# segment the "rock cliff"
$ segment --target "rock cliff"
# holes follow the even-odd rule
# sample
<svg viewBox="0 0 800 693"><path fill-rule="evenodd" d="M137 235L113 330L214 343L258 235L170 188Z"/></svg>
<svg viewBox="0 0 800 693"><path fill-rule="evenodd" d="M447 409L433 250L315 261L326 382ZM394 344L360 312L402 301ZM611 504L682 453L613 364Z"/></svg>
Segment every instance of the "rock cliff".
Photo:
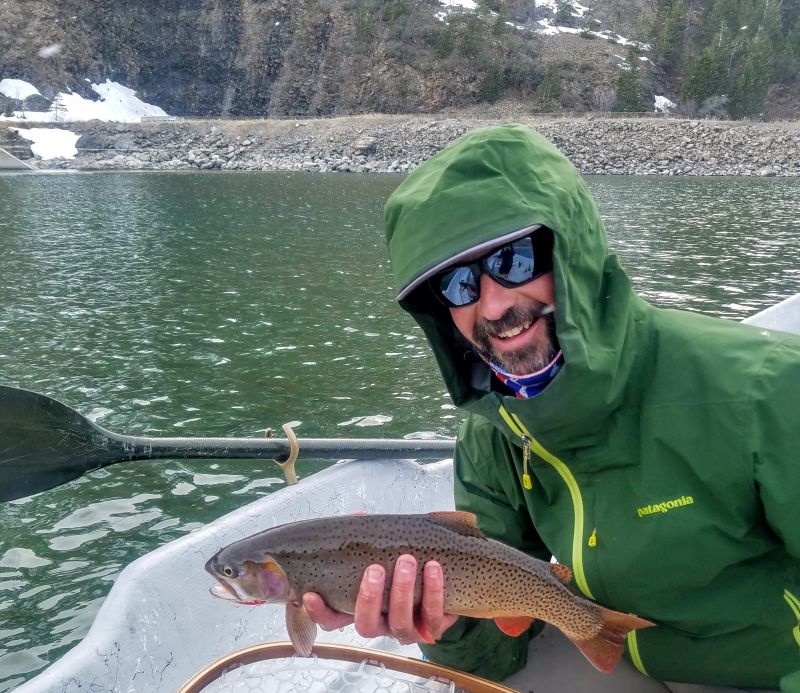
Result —
<svg viewBox="0 0 800 693"><path fill-rule="evenodd" d="M91 98L90 84L110 79L136 89L140 98L176 115L210 116L335 115L367 112L412 113L457 108L502 96L530 102L549 62L557 61L564 69L560 101L580 110L589 110L593 86L615 79L625 48L603 39L581 40L575 35L541 36L539 19L553 17L553 9L520 2L517 16L504 16L491 11L471 12L455 7L446 10L438 0L144 0L124 3L114 0L6 0L0 4L0 49L4 57L0 77L24 79L36 85L48 99L65 87Z"/></svg>

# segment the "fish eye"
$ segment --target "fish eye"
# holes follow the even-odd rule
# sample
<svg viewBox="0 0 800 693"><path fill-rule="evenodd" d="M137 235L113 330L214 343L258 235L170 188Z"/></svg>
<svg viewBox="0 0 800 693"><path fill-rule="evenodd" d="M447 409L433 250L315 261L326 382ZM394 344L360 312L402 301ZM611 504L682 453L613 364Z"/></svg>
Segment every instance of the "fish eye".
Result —
<svg viewBox="0 0 800 693"><path fill-rule="evenodd" d="M237 572L231 565L226 565L222 567L222 572L226 577L233 578L237 576Z"/></svg>

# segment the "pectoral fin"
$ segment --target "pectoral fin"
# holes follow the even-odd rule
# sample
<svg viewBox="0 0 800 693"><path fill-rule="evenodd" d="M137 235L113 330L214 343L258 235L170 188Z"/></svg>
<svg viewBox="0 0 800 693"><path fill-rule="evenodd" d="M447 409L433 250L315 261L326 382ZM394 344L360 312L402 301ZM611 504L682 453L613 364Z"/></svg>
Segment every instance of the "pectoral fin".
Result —
<svg viewBox="0 0 800 693"><path fill-rule="evenodd" d="M497 617L493 619L498 628L505 634L513 637L517 637L526 631L534 621L533 617L520 616L518 617Z"/></svg>
<svg viewBox="0 0 800 693"><path fill-rule="evenodd" d="M311 656L317 630L316 624L308 615L302 605L287 602L285 615L288 634L296 653L301 656L307 657Z"/></svg>

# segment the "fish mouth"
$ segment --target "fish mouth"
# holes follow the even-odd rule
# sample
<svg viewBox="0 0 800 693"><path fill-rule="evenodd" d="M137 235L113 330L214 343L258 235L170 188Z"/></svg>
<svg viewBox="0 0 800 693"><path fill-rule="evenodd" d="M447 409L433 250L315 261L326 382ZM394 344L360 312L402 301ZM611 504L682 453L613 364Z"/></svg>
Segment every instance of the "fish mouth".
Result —
<svg viewBox="0 0 800 693"><path fill-rule="evenodd" d="M228 601L232 601L240 604L251 605L265 604L264 600L249 599L240 595L233 584L217 576L217 581L212 586L209 591L213 596Z"/></svg>

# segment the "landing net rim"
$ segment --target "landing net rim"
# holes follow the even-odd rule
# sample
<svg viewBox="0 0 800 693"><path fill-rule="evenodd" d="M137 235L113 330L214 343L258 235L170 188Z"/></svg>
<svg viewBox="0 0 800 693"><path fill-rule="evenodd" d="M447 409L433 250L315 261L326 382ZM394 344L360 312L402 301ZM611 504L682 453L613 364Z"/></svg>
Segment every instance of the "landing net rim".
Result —
<svg viewBox="0 0 800 693"><path fill-rule="evenodd" d="M477 676L431 662L371 649L353 646L328 643L318 643L313 646L312 655L322 659L338 660L357 664L366 661L371 664L382 665L389 670L422 677L440 679L444 682L450 682L466 693L519 693L513 689ZM200 693L210 684L217 680L226 672L236 667L273 659L290 658L297 656L291 641L279 641L263 643L231 652L216 660L197 673L179 689L177 693Z"/></svg>

